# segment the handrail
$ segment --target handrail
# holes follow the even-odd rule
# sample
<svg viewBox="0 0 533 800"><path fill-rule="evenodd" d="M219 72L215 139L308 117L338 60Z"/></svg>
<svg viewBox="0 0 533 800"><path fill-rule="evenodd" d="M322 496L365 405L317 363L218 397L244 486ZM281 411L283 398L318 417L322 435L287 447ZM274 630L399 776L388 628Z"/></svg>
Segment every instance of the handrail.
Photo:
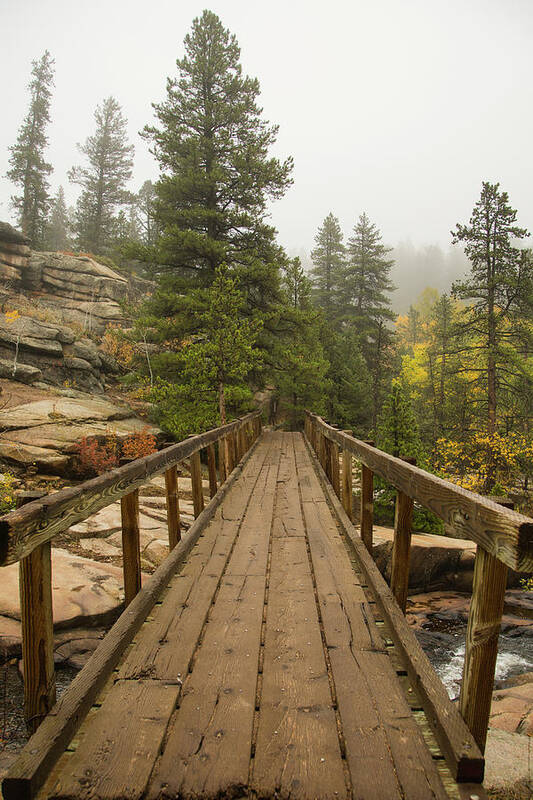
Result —
<svg viewBox="0 0 533 800"><path fill-rule="evenodd" d="M34 732L55 703L55 687L51 565L51 540L58 534L119 499L121 503L123 561L125 607L132 602L141 588L141 573L138 489L154 476L164 472L165 480L169 551L174 550L181 539L177 474L177 465L189 457L194 513L195 520L199 518L204 509L200 451L207 447L210 498L218 496L216 455L214 445L218 442L218 470L220 483L226 486L225 481L261 433L261 411L257 410L239 419L205 433L197 435L75 486L30 502L0 518L0 567L19 562L19 581L24 679L24 714L29 732Z"/></svg>
<svg viewBox="0 0 533 800"><path fill-rule="evenodd" d="M533 519L517 513L481 496L431 474L329 425L319 415L305 411L305 435L343 507L349 520L353 520L351 483L352 455L361 462L361 539L372 556L374 472L397 489L390 587L400 609L405 613L407 601L413 506L415 501L432 511L456 529L463 538L469 538L478 545L475 560L472 595L466 635L465 658L460 697L460 711L480 749L484 751L489 720L499 635L507 581L507 568L528 572L533 572ZM342 483L340 479L339 446L342 450Z"/></svg>
<svg viewBox="0 0 533 800"><path fill-rule="evenodd" d="M172 445L162 450L141 458L73 487L69 487L29 503L0 517L0 566L11 564L27 556L38 546L50 540L73 525L85 519L141 486L153 477L165 471L224 437L234 434L262 413L256 410L240 419Z"/></svg>
<svg viewBox="0 0 533 800"><path fill-rule="evenodd" d="M439 477L334 428L317 415L306 412L323 436L352 454L368 468L414 500L430 510L458 531L463 538L467 538L482 546L488 552L514 570L533 573L533 519L506 508L480 495Z"/></svg>

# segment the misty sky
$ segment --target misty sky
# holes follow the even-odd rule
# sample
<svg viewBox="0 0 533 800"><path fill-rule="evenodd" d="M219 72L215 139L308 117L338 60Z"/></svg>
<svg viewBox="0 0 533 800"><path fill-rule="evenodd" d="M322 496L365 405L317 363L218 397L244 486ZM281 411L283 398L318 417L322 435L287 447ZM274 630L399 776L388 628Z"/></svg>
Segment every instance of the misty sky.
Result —
<svg viewBox="0 0 533 800"><path fill-rule="evenodd" d="M137 131L152 120L151 102L164 98L166 76L175 74L175 59L183 54L183 38L205 6L211 8L238 38L244 70L260 80L265 118L280 125L276 154L295 157L294 186L271 210L281 243L291 251L311 250L316 229L330 211L336 214L347 234L363 209L378 224L388 245L409 238L416 244L437 243L447 249L452 226L468 219L483 179L500 182L519 212L518 221L533 231L533 204L531 154L533 138L533 1L527 0L331 0L324 2L213 0L210 4L175 0L0 0L2 100L0 135L0 219L12 219L8 200L14 189L4 176L8 166L8 145L13 144L27 107L31 62L48 49L54 57L56 72L47 158L54 166L52 188L62 183L72 203L79 189L68 186L66 172L81 160L75 146L94 131L93 109L107 96L114 95L125 110L136 151L133 191L147 178L157 179L157 165Z"/></svg>

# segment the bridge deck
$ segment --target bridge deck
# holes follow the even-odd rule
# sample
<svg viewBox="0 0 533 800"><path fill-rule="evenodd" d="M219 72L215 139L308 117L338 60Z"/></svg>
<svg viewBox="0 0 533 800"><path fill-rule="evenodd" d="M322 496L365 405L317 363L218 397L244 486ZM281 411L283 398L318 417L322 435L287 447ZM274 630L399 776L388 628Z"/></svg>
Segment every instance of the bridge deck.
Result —
<svg viewBox="0 0 533 800"><path fill-rule="evenodd" d="M276 433L264 435L178 574L173 577L71 744L39 793L40 798L128 800L144 798L264 798L412 800L470 797L453 781L417 707L416 694L394 662L371 596L335 521L301 434Z"/></svg>

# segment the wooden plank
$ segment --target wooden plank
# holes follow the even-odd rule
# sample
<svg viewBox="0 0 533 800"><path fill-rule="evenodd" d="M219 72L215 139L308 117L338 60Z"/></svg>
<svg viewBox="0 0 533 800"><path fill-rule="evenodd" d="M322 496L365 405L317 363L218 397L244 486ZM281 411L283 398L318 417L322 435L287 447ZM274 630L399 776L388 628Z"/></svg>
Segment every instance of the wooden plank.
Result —
<svg viewBox="0 0 533 800"><path fill-rule="evenodd" d="M456 707L452 704L445 689L419 644L413 632L409 627L392 594L369 553L342 508L317 460L309 449L310 457L319 476L323 490L364 571L366 580L377 598L380 610L390 627L395 646L407 664L410 678L420 694L429 721L455 779L461 782L482 782L484 766L483 757L475 741Z"/></svg>
<svg viewBox="0 0 533 800"><path fill-rule="evenodd" d="M500 629L507 581L507 566L478 546L475 561L472 596L466 636L466 648L460 699L460 710L481 751L484 753L489 720Z"/></svg>
<svg viewBox="0 0 533 800"><path fill-rule="evenodd" d="M181 534L177 470L176 466L171 466L165 473L166 506L167 514L167 523L169 538L169 549L172 550L181 539Z"/></svg>
<svg viewBox="0 0 533 800"><path fill-rule="evenodd" d="M263 607L265 576L232 575L224 578L191 674L187 679L182 700L168 736L164 752L154 771L147 794L148 800L166 796L186 798L201 797L231 797L244 796L249 773Z"/></svg>
<svg viewBox="0 0 533 800"><path fill-rule="evenodd" d="M352 499L352 454L347 450L343 448L342 455L342 467L341 490L341 501L348 518L353 522Z"/></svg>
<svg viewBox="0 0 533 800"><path fill-rule="evenodd" d="M192 488L194 515L196 519L203 510L204 506L203 488L201 467L200 454L201 453L197 452L192 454L190 460L190 469Z"/></svg>
<svg viewBox="0 0 533 800"><path fill-rule="evenodd" d="M506 509L488 499L420 469L363 442L334 429L318 417L313 415L321 434L348 450L365 465L395 487L435 513L448 524L456 529L459 535L472 540L513 569L526 572L533 572L533 520L512 510Z"/></svg>
<svg viewBox="0 0 533 800"><path fill-rule="evenodd" d="M198 640L210 609L213 597L226 568L241 526L245 522L247 509L254 493L259 497L261 493L260 483L265 484L268 470L262 468L270 450L266 443L256 452L255 457L234 487L228 500L218 511L202 539L191 552L186 566L174 580L162 603L154 613L152 621L142 629L119 671L119 676L124 679L155 678L166 681L186 676L190 666Z"/></svg>
<svg viewBox="0 0 533 800"><path fill-rule="evenodd" d="M144 680L140 681L117 681L105 698L100 709L91 719L91 723L74 753L69 755L68 769L62 770L56 784L47 788L48 796L60 800L88 800L92 798L103 800L140 800L146 788L156 758L159 753L168 722L176 704L180 688L178 684L170 685L160 681Z"/></svg>
<svg viewBox="0 0 533 800"><path fill-rule="evenodd" d="M408 592L410 552L414 501L402 492L397 492L395 511L394 538L393 542L391 576L391 589L401 610L405 615Z"/></svg>
<svg viewBox="0 0 533 800"><path fill-rule="evenodd" d="M34 733L54 704L56 697L53 644L54 646L53 627L51 556L51 544L47 542L37 548L28 556L22 559L19 566L19 584L21 615L22 655L24 674L24 715L28 732Z"/></svg>
<svg viewBox="0 0 533 800"><path fill-rule="evenodd" d="M231 432L244 423L240 420L186 440L99 476L74 487L68 487L0 517L0 566L16 562L31 552L34 548L114 502L144 484L152 477L179 463L201 449L216 441L227 432ZM255 418L261 412L254 412L245 419Z"/></svg>
<svg viewBox="0 0 533 800"><path fill-rule="evenodd" d="M116 622L87 663L32 737L10 769L2 785L4 800L31 800L74 735L110 675L150 611L176 571L191 551L224 498L240 476L242 469L238 469L219 489L216 496L189 529L187 537L179 543L146 583L127 609ZM256 447L248 453L251 461L258 448Z"/></svg>
<svg viewBox="0 0 533 800"><path fill-rule="evenodd" d="M321 798L335 800L346 795L346 784L321 637L305 539L300 537L273 538L270 587L267 611L262 690L251 788L261 797Z"/></svg>
<svg viewBox="0 0 533 800"><path fill-rule="evenodd" d="M313 566L325 640L327 645L338 706L344 743L353 786L353 794L366 800L388 798L437 798L443 800L447 798L435 765L398 684L397 677L363 591L358 583L345 547L326 502L303 502L303 510ZM321 491L318 479L314 474L314 495L319 496Z"/></svg>
<svg viewBox="0 0 533 800"><path fill-rule="evenodd" d="M121 498L122 541L125 607L129 605L141 588L140 543L139 518L139 501L138 488Z"/></svg>
<svg viewBox="0 0 533 800"><path fill-rule="evenodd" d="M361 465L361 497L360 520L360 533L362 541L370 554L372 555L373 549L373 519L374 515L373 506L373 501L374 479L373 473L363 462Z"/></svg>
<svg viewBox="0 0 533 800"><path fill-rule="evenodd" d="M208 469L209 477L210 497L213 498L217 491L217 476L216 467L215 448L214 444L210 444L207 448Z"/></svg>

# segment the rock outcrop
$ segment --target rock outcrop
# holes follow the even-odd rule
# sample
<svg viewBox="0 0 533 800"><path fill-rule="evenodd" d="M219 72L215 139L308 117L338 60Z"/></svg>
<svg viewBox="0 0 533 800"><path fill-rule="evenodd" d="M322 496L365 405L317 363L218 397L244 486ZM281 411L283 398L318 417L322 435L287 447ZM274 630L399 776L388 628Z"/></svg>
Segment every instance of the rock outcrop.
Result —
<svg viewBox="0 0 533 800"><path fill-rule="evenodd" d="M161 435L160 430L135 416L129 408L116 405L102 398L88 396L80 392L71 392L71 398L62 394L51 395L43 399L0 411L0 458L24 468L34 464L40 471L56 474L66 474L71 469L78 445L82 438L116 435L120 440L145 430L157 437Z"/></svg>
<svg viewBox="0 0 533 800"><path fill-rule="evenodd" d="M20 283L22 274L27 268L31 253L29 245L29 240L7 223L0 222L0 280L6 285L14 287Z"/></svg>

